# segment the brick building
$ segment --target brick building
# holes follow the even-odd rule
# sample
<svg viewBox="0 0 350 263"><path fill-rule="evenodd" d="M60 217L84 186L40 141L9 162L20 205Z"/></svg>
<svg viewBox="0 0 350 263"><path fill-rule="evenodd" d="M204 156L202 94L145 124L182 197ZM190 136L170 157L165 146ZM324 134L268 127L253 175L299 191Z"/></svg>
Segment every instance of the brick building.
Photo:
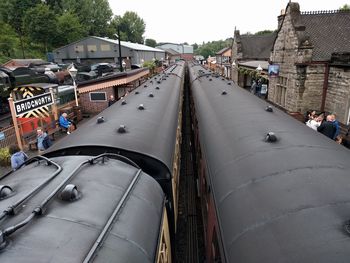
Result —
<svg viewBox="0 0 350 263"><path fill-rule="evenodd" d="M149 70L146 68L142 68L118 73L111 75L79 83L78 88L79 93L80 105L82 112L87 113L98 113L107 108L108 107L111 96L113 96L115 100L118 100L137 87L141 85L149 75Z"/></svg>
<svg viewBox="0 0 350 263"><path fill-rule="evenodd" d="M230 78L231 76L231 61L232 51L231 47L225 47L216 53L216 72L217 72L223 76L227 77L225 78Z"/></svg>
<svg viewBox="0 0 350 263"><path fill-rule="evenodd" d="M270 77L269 90L269 100L290 112L304 113L311 109L336 113L338 120L344 124L349 124L350 112L350 11L334 11L300 12L299 3L289 2L284 13L278 17L279 25L270 58L270 63L279 67L278 76Z"/></svg>

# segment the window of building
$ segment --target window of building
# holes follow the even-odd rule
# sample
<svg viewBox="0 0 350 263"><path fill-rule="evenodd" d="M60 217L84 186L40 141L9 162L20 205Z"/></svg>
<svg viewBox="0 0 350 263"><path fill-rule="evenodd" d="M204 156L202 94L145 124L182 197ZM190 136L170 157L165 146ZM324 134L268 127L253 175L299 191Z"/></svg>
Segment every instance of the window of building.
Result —
<svg viewBox="0 0 350 263"><path fill-rule="evenodd" d="M111 46L108 44L101 44L100 47L101 51L110 51L111 50Z"/></svg>
<svg viewBox="0 0 350 263"><path fill-rule="evenodd" d="M106 92L92 92L88 93L90 94L90 101L107 101L107 99Z"/></svg>
<svg viewBox="0 0 350 263"><path fill-rule="evenodd" d="M96 45L89 45L87 46L88 50L88 51L93 52L97 51L97 49Z"/></svg>
<svg viewBox="0 0 350 263"><path fill-rule="evenodd" d="M279 75L277 82L275 93L275 103L283 107L287 106L286 105L286 100L287 86L288 80L286 77L280 76Z"/></svg>

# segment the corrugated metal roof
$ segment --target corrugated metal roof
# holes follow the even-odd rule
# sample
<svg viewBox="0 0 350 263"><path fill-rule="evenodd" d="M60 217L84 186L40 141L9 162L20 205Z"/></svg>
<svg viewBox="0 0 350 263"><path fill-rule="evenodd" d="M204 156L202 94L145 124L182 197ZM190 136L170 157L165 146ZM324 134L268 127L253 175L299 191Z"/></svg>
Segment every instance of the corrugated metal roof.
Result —
<svg viewBox="0 0 350 263"><path fill-rule="evenodd" d="M144 45L136 43L127 42L125 41L121 41L121 45L128 48L135 50L147 51L160 52L164 53L165 51L161 49L154 48ZM96 38L105 41L115 44L118 44L118 40L111 39L107 38L99 37L94 36L94 38Z"/></svg>

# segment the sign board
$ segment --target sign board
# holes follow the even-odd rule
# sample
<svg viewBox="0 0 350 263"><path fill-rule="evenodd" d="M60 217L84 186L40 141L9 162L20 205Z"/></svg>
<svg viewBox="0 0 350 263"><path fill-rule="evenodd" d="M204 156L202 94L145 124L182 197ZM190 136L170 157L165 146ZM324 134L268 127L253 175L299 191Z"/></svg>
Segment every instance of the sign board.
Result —
<svg viewBox="0 0 350 263"><path fill-rule="evenodd" d="M0 132L0 141L5 139L5 135L4 132Z"/></svg>
<svg viewBox="0 0 350 263"><path fill-rule="evenodd" d="M268 85L267 84L263 84L262 83L261 88L260 94L266 94L267 93L267 89Z"/></svg>
<svg viewBox="0 0 350 263"><path fill-rule="evenodd" d="M18 116L31 111L50 105L54 103L54 100L51 93L45 93L37 96L32 97L14 102L14 104L16 116Z"/></svg>
<svg viewBox="0 0 350 263"><path fill-rule="evenodd" d="M279 75L279 72L280 68L278 64L271 64L273 65L269 65L268 68L268 75L271 77L275 77Z"/></svg>

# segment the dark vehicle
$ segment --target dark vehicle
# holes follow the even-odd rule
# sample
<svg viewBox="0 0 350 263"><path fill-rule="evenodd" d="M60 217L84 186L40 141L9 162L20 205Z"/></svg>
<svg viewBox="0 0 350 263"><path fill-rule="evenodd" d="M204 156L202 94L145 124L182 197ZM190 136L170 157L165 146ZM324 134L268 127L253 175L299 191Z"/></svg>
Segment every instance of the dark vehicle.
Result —
<svg viewBox="0 0 350 263"><path fill-rule="evenodd" d="M176 219L180 157L182 87L184 82L184 63L178 63L163 74L152 78L98 115L79 127L79 132L73 133L56 143L42 156L35 157L27 161L25 166L9 174L0 180L0 262L157 262L172 262L171 242L174 237Z"/></svg>
<svg viewBox="0 0 350 263"><path fill-rule="evenodd" d="M91 67L91 71L95 72L98 76L102 76L106 74L106 73L110 73L114 72L114 70L113 66L108 63L99 63L97 64L93 64Z"/></svg>
<svg viewBox="0 0 350 263"><path fill-rule="evenodd" d="M350 162L349 151L321 134L314 131L283 112L269 105L264 101L196 64L191 64L190 71L192 102L192 111L199 176L199 184L206 237L206 262L297 262L301 263L318 262L348 262L350 257L350 207L349 196L350 182L349 178Z"/></svg>

